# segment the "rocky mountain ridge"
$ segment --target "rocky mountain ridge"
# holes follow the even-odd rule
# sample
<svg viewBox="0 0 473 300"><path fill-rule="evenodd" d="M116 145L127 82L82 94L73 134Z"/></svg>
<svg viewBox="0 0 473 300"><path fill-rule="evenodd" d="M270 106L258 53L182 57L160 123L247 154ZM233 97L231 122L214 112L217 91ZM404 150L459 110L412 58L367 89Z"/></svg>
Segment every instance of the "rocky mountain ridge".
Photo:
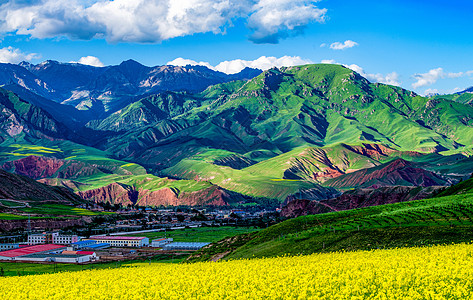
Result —
<svg viewBox="0 0 473 300"><path fill-rule="evenodd" d="M261 73L261 70L246 68L239 73L230 75L212 70L202 66L165 66L147 67L133 60L127 60L116 66L97 67L73 63L62 63L55 61L49 60L36 65L25 62L18 64L0 64L0 85L17 85L37 95L55 102L70 105L80 110L89 110L91 114L88 119L103 117L123 107L139 98L152 94L165 91L180 91L199 92L211 85L236 80L249 79ZM25 101L36 97L24 93Z"/></svg>

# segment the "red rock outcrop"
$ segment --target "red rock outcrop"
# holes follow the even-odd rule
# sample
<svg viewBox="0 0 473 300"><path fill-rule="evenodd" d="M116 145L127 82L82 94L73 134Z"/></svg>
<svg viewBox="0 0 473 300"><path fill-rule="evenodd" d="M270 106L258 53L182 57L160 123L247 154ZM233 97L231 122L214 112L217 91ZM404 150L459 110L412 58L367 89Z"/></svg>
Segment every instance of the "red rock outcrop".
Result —
<svg viewBox="0 0 473 300"><path fill-rule="evenodd" d="M164 188L157 191L152 191L140 189L138 192L138 205L154 206L158 206L162 205L167 206L176 206L180 204L177 194L169 188Z"/></svg>
<svg viewBox="0 0 473 300"><path fill-rule="evenodd" d="M348 191L336 198L318 201L312 201L304 199L297 199L289 202L282 208L281 215L285 217L296 217L304 215L324 213L332 211L338 211L385 204L401 202L426 198L443 187L439 186L425 187L414 187L397 186L393 187L386 187L375 189L359 189Z"/></svg>
<svg viewBox="0 0 473 300"><path fill-rule="evenodd" d="M55 158L36 156L30 156L17 160L4 163L1 168L9 171L14 170L16 174L27 176L31 178L36 179L48 177L52 177L64 164L64 161Z"/></svg>
<svg viewBox="0 0 473 300"><path fill-rule="evenodd" d="M313 178L314 180L327 179L335 178L345 174L338 170L329 167L324 170L320 172L313 173Z"/></svg>
<svg viewBox="0 0 473 300"><path fill-rule="evenodd" d="M81 191L77 192L77 195L86 200L90 200L96 202L109 202L114 204L119 203L123 205L133 204L133 190L128 186L116 183L113 183L106 186L96 189L85 191Z"/></svg>
<svg viewBox="0 0 473 300"><path fill-rule="evenodd" d="M409 186L421 186L425 187L429 186L446 185L451 183L448 178L444 178L430 171L422 169L418 164L401 159L397 159L390 162L379 166L364 169L340 176L336 178L327 181L325 184L332 187L337 188L363 187L366 188L371 187L375 188L385 186L394 186L398 185Z"/></svg>
<svg viewBox="0 0 473 300"><path fill-rule="evenodd" d="M364 144L361 146L356 146L344 145L345 147L346 148L358 154L379 160L381 156L387 156L397 151L395 150L382 145L376 144Z"/></svg>
<svg viewBox="0 0 473 300"><path fill-rule="evenodd" d="M70 178L72 179L80 177L89 176L102 172L99 168L99 166L78 161L68 161L51 157L33 156L29 156L24 158L4 163L0 168L17 174L26 176L35 179L40 179L54 177L67 179Z"/></svg>
<svg viewBox="0 0 473 300"><path fill-rule="evenodd" d="M104 187L77 193L81 198L96 202L102 202L119 203L123 205L134 204L152 206L168 206L187 205L191 206L202 205L214 205L218 206L227 205L228 194L224 191L215 186L210 187L199 191L191 192L180 192L169 188L165 188L155 191L144 189L137 190L133 187L122 184L113 183Z"/></svg>

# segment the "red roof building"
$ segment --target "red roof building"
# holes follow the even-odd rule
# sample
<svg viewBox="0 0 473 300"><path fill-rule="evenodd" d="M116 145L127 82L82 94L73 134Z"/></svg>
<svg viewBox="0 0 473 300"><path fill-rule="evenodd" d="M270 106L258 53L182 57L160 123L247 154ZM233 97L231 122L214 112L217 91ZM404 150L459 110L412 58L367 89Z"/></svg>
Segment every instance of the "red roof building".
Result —
<svg viewBox="0 0 473 300"><path fill-rule="evenodd" d="M67 248L61 245L50 244L46 244L44 245L35 245L21 248L4 251L0 252L0 260L13 260L18 258L19 257L32 254L36 254L48 252L58 251L62 249L63 249Z"/></svg>

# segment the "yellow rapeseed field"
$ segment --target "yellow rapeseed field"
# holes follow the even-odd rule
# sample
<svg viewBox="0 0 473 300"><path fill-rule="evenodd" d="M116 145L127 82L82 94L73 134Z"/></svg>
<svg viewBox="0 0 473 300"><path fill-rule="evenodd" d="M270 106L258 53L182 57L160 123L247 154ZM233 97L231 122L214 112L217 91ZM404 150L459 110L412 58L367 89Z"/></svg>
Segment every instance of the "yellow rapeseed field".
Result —
<svg viewBox="0 0 473 300"><path fill-rule="evenodd" d="M136 267L4 278L0 278L0 299L164 299L473 299L473 245L460 244L456 245L338 253L318 254L306 256L259 259L211 263L181 264L153 264L149 266L145 264Z"/></svg>

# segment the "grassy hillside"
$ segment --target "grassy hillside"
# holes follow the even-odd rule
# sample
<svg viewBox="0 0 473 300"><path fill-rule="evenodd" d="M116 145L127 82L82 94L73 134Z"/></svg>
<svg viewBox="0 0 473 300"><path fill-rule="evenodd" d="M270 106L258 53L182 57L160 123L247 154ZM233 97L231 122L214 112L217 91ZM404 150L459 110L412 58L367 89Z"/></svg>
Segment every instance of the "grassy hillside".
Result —
<svg viewBox="0 0 473 300"><path fill-rule="evenodd" d="M473 177L469 179L461 182L453 186L449 187L439 194L438 197L439 197L464 194L473 194Z"/></svg>
<svg viewBox="0 0 473 300"><path fill-rule="evenodd" d="M473 132L470 117L473 111L471 106L448 100L440 101L419 96L412 92L396 87L379 84L372 84L355 72L342 66L321 64L269 70L243 84L213 86L202 93L182 98L181 105L193 100L188 110L180 115L171 116L167 112L168 119L164 124L160 113L154 112L152 117L143 117L153 110L163 111L163 103L172 100L159 96L160 100L150 107L144 108L144 103L151 104L149 99L132 104L105 122L111 128L134 115L136 122L144 118L148 125L156 124L157 128L136 126L132 131L119 134L100 141L99 147L116 148L118 155L129 156L132 152L138 161L142 155L166 158L170 153L161 148L171 144L178 148L185 146L190 149L189 156L212 149L221 149L247 155L249 159L258 160L258 155L268 158L305 146L321 146L339 143L354 144L365 143L381 143L398 150L428 152L461 149L470 145ZM158 169L172 166L170 165L156 165ZM154 118L161 119L153 123Z"/></svg>
<svg viewBox="0 0 473 300"><path fill-rule="evenodd" d="M458 94L442 95L437 95L431 98L438 99L445 99L450 100L461 103L466 104L472 104L473 102L473 93L469 92L465 92L465 93Z"/></svg>
<svg viewBox="0 0 473 300"><path fill-rule="evenodd" d="M461 194L357 209L316 215L310 215L287 220L256 233L236 237L230 240L224 240L214 244L194 257L193 260L206 260L220 253L225 253L225 259L275 256L287 254L295 255L329 251L386 248L447 243L470 242L473 238L473 197L468 189L467 192ZM471 180L449 191L472 185Z"/></svg>
<svg viewBox="0 0 473 300"><path fill-rule="evenodd" d="M370 167L374 167L398 157L408 160L429 160L425 166L429 171L449 173L453 163L438 165L429 153L443 153L451 157L458 153L463 161L471 150L473 131L470 117L473 113L473 107L453 101L424 98L401 88L380 84L372 84L355 72L342 66L321 64L269 70L247 82L238 82L212 86L202 93L191 95L159 95L130 105L103 122L111 130L131 117L139 123L143 121L145 126L136 126L123 133L118 132L101 140L97 146L142 165L158 174L191 180L204 179L230 190L253 196L263 196L281 199L293 193L343 174ZM459 167L461 171L446 175L461 177L473 170L467 163ZM185 106L185 110L169 110L171 101Z"/></svg>
<svg viewBox="0 0 473 300"><path fill-rule="evenodd" d="M248 81L237 81L211 86L199 93L179 92L165 92L139 99L104 119L91 121L83 131L72 133L64 128L51 117L10 93L4 92L5 105L17 116L18 122L4 130L3 138L0 142L0 163L11 172L22 172L20 167L28 164L17 160L33 155L60 159L61 167L46 175L38 171L24 175L53 184L64 185L76 191L84 191L105 188L114 183L124 184L136 190L143 185L152 192L162 187L189 194L213 186L250 197L270 198L282 202L290 195L311 191L316 199L333 197L334 190L320 185L336 177L368 168L375 168L396 158L414 161L425 175L413 182L403 179L400 171L388 180L394 184L412 185L421 184L434 173L442 177L434 184L451 184L473 172L473 146L473 107L455 99L426 98L401 88L377 83L373 84L354 71L339 65L317 64L269 70ZM61 135L66 139L42 138L46 133ZM151 180L141 180L148 173L152 173ZM20 130L23 125L31 126L31 130ZM181 179L171 182L162 177ZM355 187L342 183L339 188Z"/></svg>

